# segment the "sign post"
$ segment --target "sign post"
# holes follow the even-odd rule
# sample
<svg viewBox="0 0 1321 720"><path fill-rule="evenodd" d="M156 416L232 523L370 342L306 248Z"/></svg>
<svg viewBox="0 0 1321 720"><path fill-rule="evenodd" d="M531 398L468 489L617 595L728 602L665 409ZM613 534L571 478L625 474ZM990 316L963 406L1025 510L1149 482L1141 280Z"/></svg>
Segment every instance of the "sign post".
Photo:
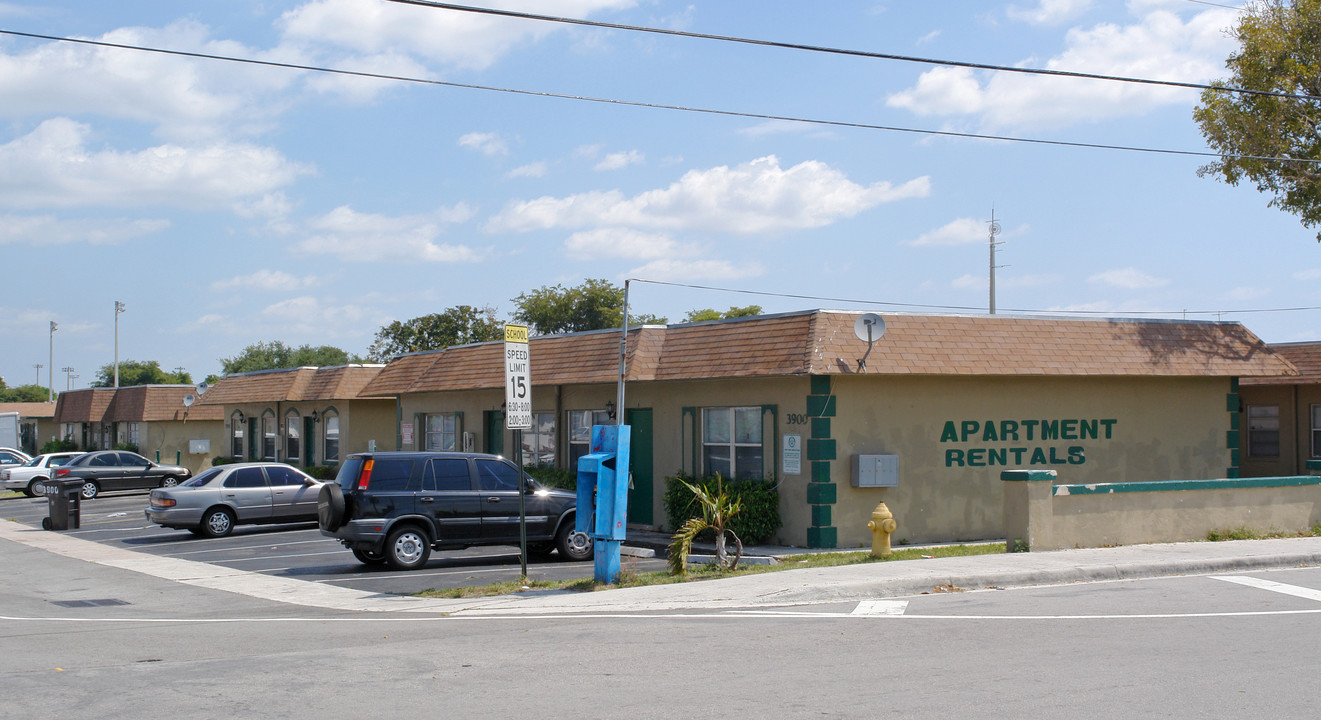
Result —
<svg viewBox="0 0 1321 720"><path fill-rule="evenodd" d="M527 580L526 496L527 486L523 478L522 441L522 431L532 427L532 416L529 331L527 326L506 324L505 329L505 423L506 429L513 431L514 459L518 471L519 493L520 560L522 580Z"/></svg>

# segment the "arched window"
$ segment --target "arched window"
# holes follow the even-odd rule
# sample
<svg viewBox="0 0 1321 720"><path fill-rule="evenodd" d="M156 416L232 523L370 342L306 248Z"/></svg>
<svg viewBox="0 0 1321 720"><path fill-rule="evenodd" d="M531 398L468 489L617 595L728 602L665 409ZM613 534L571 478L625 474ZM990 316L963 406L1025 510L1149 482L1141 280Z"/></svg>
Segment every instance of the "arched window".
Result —
<svg viewBox="0 0 1321 720"><path fill-rule="evenodd" d="M300 460L301 437L302 433L301 420L297 410L291 409L285 414L284 447L284 461L296 464Z"/></svg>
<svg viewBox="0 0 1321 720"><path fill-rule="evenodd" d="M277 424L274 412L269 409L263 412L261 419L262 445L262 459L272 461L276 460L277 434Z"/></svg>
<svg viewBox="0 0 1321 720"><path fill-rule="evenodd" d="M245 436L244 427L244 419L242 413L236 409L231 415L230 421L231 453L232 457L242 460L245 454L244 449L244 440Z"/></svg>
<svg viewBox="0 0 1321 720"><path fill-rule="evenodd" d="M327 464L339 463L339 453L340 433L338 413L332 409L327 409L322 418L324 437L324 445L323 462Z"/></svg>

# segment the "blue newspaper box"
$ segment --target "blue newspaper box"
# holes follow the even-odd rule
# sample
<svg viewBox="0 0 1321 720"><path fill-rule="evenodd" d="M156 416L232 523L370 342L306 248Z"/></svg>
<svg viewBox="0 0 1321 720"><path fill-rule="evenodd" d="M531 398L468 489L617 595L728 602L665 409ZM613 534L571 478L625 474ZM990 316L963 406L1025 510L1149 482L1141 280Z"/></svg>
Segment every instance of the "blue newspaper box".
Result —
<svg viewBox="0 0 1321 720"><path fill-rule="evenodd" d="M606 426L592 426L590 452L579 458L577 472L577 511L575 517L575 530L590 536L594 541L595 574L597 581L612 583L617 581L620 570L620 544L626 537L630 441L632 429L627 425Z"/></svg>

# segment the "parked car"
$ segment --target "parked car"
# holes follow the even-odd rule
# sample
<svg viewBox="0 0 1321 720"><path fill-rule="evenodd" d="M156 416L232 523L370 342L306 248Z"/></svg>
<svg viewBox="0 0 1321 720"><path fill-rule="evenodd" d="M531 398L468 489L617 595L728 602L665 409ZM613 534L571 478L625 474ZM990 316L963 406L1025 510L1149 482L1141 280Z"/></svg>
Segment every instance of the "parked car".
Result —
<svg viewBox="0 0 1321 720"><path fill-rule="evenodd" d="M424 567L431 551L481 545L516 545L520 543L519 494L524 494L528 550L543 555L557 550L563 559L581 561L593 557L592 539L574 531L576 493L542 486L502 456L472 453L410 452L379 452L350 455L342 464L335 480L322 485L318 499L318 520L321 534L338 539L364 564L387 564L402 571Z"/></svg>
<svg viewBox="0 0 1321 720"><path fill-rule="evenodd" d="M187 529L200 536L217 537L228 535L237 524L306 522L318 520L317 498L322 483L294 467L276 462L251 462L212 467L177 487L152 490L145 513L148 521L170 528Z"/></svg>
<svg viewBox="0 0 1321 720"><path fill-rule="evenodd" d="M104 490L125 490L175 486L191 477L191 471L185 467L155 463L136 453L124 451L105 450L89 452L74 458L55 470L52 480L83 479L82 494L83 499L92 499Z"/></svg>
<svg viewBox="0 0 1321 720"><path fill-rule="evenodd" d="M0 469L19 466L29 461L32 457L21 451L13 448L0 448Z"/></svg>
<svg viewBox="0 0 1321 720"><path fill-rule="evenodd" d="M8 467L0 471L0 484L4 489L22 491L30 498L43 494L42 482L48 479L55 468L63 465L84 453L78 452L59 452L39 455L20 466Z"/></svg>

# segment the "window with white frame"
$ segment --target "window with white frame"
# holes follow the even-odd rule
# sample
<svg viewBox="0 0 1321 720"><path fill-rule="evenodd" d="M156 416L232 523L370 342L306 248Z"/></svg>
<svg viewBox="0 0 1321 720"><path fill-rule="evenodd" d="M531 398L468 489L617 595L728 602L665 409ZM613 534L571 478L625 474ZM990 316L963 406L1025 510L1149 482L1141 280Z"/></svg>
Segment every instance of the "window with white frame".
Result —
<svg viewBox="0 0 1321 720"><path fill-rule="evenodd" d="M1280 453L1279 426L1279 405L1257 405L1247 407L1248 433L1248 452L1250 457L1279 457Z"/></svg>
<svg viewBox="0 0 1321 720"><path fill-rule="evenodd" d="M548 467L554 465L555 455L554 413L532 413L532 428L523 431L522 437L523 463L527 466Z"/></svg>
<svg viewBox="0 0 1321 720"><path fill-rule="evenodd" d="M458 416L454 413L442 413L425 415L425 440L424 449L434 451L455 451L457 447L456 443L459 430Z"/></svg>
<svg viewBox="0 0 1321 720"><path fill-rule="evenodd" d="M237 411L231 414L230 423L231 449L231 456L235 458L243 458L245 454L244 445L245 434L244 429L244 420L241 412Z"/></svg>
<svg viewBox="0 0 1321 720"><path fill-rule="evenodd" d="M275 460L276 452L278 431L277 426L277 420L273 412L268 410L263 415L261 419L262 439L262 459L270 461Z"/></svg>
<svg viewBox="0 0 1321 720"><path fill-rule="evenodd" d="M718 474L727 478L763 478L763 450L762 411L760 407L726 407L722 408L702 408L702 434L703 470L706 475Z"/></svg>
<svg viewBox="0 0 1321 720"><path fill-rule="evenodd" d="M301 418L296 410L291 410L286 413L285 419L284 442L284 460L290 462L297 463L300 457L301 439Z"/></svg>
<svg viewBox="0 0 1321 720"><path fill-rule="evenodd" d="M578 459L590 452L591 430L593 425L607 425L612 424L608 411L602 410L590 410L588 411L569 411L569 464L567 469L576 473Z"/></svg>
<svg viewBox="0 0 1321 720"><path fill-rule="evenodd" d="M324 445L323 462L327 464L338 463L339 459L339 447L340 435L338 414L332 410L327 410L322 417L322 421L324 429Z"/></svg>
<svg viewBox="0 0 1321 720"><path fill-rule="evenodd" d="M135 447L140 447L140 436L139 423L135 422L127 423L127 443Z"/></svg>
<svg viewBox="0 0 1321 720"><path fill-rule="evenodd" d="M1311 405L1311 457L1316 458L1321 458L1321 405Z"/></svg>

